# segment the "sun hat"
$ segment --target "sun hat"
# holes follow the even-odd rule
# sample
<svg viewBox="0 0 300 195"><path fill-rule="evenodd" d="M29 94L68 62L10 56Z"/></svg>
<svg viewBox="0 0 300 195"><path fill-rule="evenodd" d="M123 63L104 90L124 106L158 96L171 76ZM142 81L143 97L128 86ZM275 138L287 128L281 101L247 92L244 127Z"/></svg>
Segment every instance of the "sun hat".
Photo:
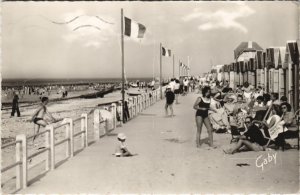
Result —
<svg viewBox="0 0 300 195"><path fill-rule="evenodd" d="M125 140L126 138L125 134L123 133L119 133L117 137L119 138L117 139Z"/></svg>

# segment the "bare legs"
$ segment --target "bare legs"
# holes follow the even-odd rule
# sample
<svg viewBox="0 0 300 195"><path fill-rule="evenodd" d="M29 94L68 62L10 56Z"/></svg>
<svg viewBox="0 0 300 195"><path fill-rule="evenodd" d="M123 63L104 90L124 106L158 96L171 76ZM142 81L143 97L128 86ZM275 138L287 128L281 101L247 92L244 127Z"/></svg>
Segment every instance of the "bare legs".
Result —
<svg viewBox="0 0 300 195"><path fill-rule="evenodd" d="M207 117L203 119L201 116L196 116L197 133L196 136L196 143L197 147L200 147L201 143L200 144L201 136L202 128L203 124L204 122L204 124L207 129L209 141L209 146L212 147L213 147L213 131L209 118Z"/></svg>
<svg viewBox="0 0 300 195"><path fill-rule="evenodd" d="M33 138L33 143L34 145L34 141L36 138L37 137L36 134L38 134L41 126L44 127L45 127L49 124L47 122L43 120L41 120L37 121L34 125L34 134L35 136Z"/></svg>
<svg viewBox="0 0 300 195"><path fill-rule="evenodd" d="M238 151L241 147L245 145L247 148L253 151L259 151L260 149L252 143L251 142L247 140L239 139L239 141L233 146L234 147L228 150L224 150L224 152L228 154L232 154Z"/></svg>
<svg viewBox="0 0 300 195"><path fill-rule="evenodd" d="M199 147L200 147L201 143L200 144L201 136L202 128L203 124L203 120L201 116L196 116L197 133L196 136L196 146Z"/></svg>
<svg viewBox="0 0 300 195"><path fill-rule="evenodd" d="M173 110L173 104L165 104L165 115L168 116L168 107L170 109L171 113L171 117L175 116L174 115Z"/></svg>

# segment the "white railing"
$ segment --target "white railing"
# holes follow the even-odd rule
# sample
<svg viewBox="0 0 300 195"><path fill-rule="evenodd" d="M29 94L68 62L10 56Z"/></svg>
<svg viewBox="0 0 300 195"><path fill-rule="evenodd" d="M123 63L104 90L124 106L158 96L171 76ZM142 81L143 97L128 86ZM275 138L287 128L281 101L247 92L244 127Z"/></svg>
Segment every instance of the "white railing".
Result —
<svg viewBox="0 0 300 195"><path fill-rule="evenodd" d="M1 146L2 150L11 146L16 146L16 159L14 163L12 163L1 169L1 174L13 168L16 168L16 190L25 189L28 185L28 161L41 154L46 153L45 166L45 171L54 170L56 165L55 156L55 147L62 144L66 143L66 159L74 156L74 153L85 148L89 145L88 138L88 114L84 113L77 119L65 118L61 124L57 126L47 125L45 130L37 134L28 137L24 134L18 135L16 137L16 141L5 144ZM117 103L113 103L105 108L111 113L112 119L112 129L109 129L109 121L101 116L101 113L99 108L94 109L93 114L93 123L94 127L93 131L94 135L94 142L99 139L101 134L100 129L100 125L104 122L104 131L101 133L105 135L111 130L117 128L117 123L122 127L124 113L122 108L123 106L121 100ZM152 105L159 100L160 94L159 88L148 93L133 97L129 97L127 100L128 103L129 119L133 119L135 117L141 112ZM30 155L28 155L28 140L33 139L33 138L43 134L45 134L45 148ZM65 127L65 138L59 141L55 142L55 131L61 127ZM81 135L81 148L74 152L74 138ZM74 134L74 123L78 122L80 120L80 131ZM117 112L118 112L120 120L117 120Z"/></svg>

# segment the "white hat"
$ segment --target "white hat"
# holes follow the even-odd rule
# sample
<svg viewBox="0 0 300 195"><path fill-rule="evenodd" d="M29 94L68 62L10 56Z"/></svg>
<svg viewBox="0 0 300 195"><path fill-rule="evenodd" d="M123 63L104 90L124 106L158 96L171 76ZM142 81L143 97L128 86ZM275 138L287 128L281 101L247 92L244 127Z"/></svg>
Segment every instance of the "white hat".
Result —
<svg viewBox="0 0 300 195"><path fill-rule="evenodd" d="M125 140L126 138L125 134L123 133L119 133L117 137L122 140Z"/></svg>

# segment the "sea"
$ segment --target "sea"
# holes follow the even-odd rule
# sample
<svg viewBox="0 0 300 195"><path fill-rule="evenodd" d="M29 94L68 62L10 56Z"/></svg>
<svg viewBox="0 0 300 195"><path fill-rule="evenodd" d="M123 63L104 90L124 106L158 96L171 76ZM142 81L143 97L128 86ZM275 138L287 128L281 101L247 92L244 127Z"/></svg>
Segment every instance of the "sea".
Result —
<svg viewBox="0 0 300 195"><path fill-rule="evenodd" d="M5 78L7 79L2 79L2 83L1 84L2 88L4 87L8 87L29 86L42 86L61 85L65 85L63 86L70 85L85 85L95 83L103 83L101 84L110 83L120 83L122 82L121 78L82 78L62 79L27 79L29 78L24 79L20 78L16 79L8 78L10 79ZM153 78L145 78L140 77L142 78L127 78L128 83L129 82L135 82L138 80L140 81L149 82L153 80Z"/></svg>

